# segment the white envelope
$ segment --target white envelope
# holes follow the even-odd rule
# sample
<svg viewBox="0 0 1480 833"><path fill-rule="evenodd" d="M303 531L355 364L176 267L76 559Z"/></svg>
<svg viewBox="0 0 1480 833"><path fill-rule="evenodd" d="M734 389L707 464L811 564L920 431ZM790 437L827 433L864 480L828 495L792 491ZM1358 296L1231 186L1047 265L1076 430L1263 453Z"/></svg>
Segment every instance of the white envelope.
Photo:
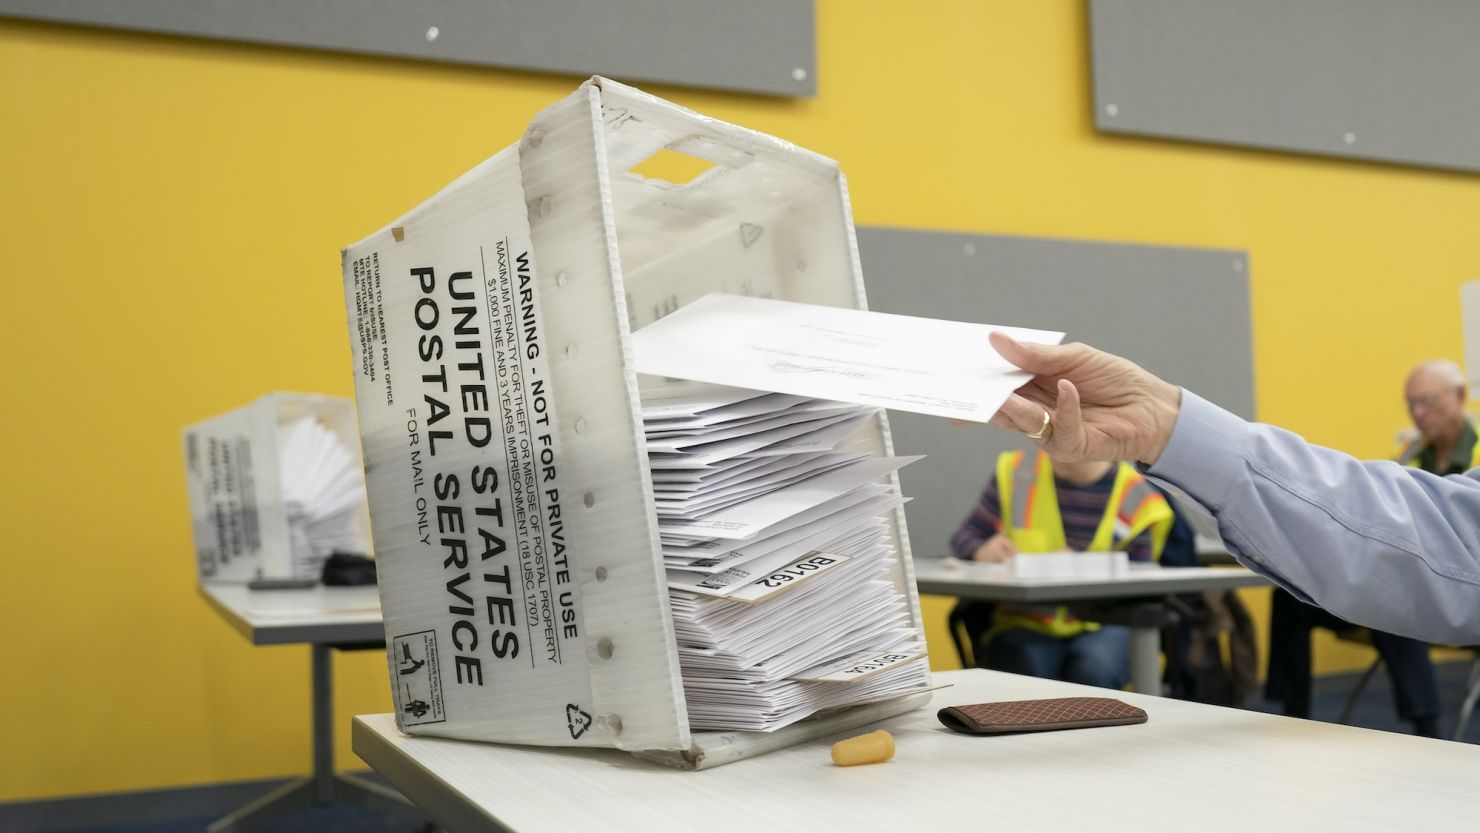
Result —
<svg viewBox="0 0 1480 833"><path fill-rule="evenodd" d="M678 533L692 537L707 537L745 540L752 538L768 527L846 493L859 486L879 479L908 464L923 458L918 455L887 458L875 458L846 466L696 520L659 518L659 529L665 533Z"/></svg>
<svg viewBox="0 0 1480 833"><path fill-rule="evenodd" d="M986 423L1013 391L1030 379L991 349L987 334L997 329L1025 342L1057 344L1064 333L992 325L936 320L743 296L709 294L633 334L637 370L643 373L876 406Z"/></svg>

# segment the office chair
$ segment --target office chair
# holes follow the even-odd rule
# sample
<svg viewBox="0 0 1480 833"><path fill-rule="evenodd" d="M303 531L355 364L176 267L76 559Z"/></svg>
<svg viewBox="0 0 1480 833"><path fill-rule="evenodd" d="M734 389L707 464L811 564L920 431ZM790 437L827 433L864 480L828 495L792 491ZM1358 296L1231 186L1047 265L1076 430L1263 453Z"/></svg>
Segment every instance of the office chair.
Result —
<svg viewBox="0 0 1480 833"><path fill-rule="evenodd" d="M1468 646L1472 654L1468 675L1466 694L1463 700L1456 722L1456 727L1452 739L1458 741L1463 740L1468 723L1477 705L1480 701L1480 646Z"/></svg>
<svg viewBox="0 0 1480 833"><path fill-rule="evenodd" d="M958 601L948 616L948 627L963 668L973 668L978 667L975 656L975 648L977 641L992 625L996 605L991 602L964 600Z"/></svg>

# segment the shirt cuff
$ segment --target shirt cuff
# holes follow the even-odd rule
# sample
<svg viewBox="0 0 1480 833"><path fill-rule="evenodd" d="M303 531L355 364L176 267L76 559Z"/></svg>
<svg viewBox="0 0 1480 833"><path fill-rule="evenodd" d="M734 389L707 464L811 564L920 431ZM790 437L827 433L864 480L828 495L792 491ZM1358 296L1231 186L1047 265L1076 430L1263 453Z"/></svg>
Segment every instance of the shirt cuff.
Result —
<svg viewBox="0 0 1480 833"><path fill-rule="evenodd" d="M1223 507L1223 498L1230 486L1248 473L1245 459L1253 438L1253 426L1241 418L1220 408L1184 388L1182 392L1179 413L1169 441L1155 464L1143 469L1145 473L1173 484L1216 513Z"/></svg>

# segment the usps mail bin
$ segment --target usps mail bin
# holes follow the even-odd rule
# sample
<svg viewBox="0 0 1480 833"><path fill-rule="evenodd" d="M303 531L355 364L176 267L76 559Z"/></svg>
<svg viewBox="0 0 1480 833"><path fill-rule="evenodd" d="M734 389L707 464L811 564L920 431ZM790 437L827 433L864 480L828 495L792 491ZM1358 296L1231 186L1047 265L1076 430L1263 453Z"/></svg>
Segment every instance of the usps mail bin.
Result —
<svg viewBox="0 0 1480 833"><path fill-rule="evenodd" d="M599 76L537 115L520 139L343 253L343 271L362 440L397 721L407 733L522 744L617 747L693 770L872 722L923 704L921 692L825 714L771 733L689 731L639 410L641 397L667 383L634 373L630 332L710 292L745 294L864 309L864 291L844 178L833 161L778 139L708 118ZM630 169L665 148L714 165L688 183L647 179ZM920 618L902 512L889 521L898 559L892 575L918 629ZM888 424L881 413L866 431L871 452L891 454Z"/></svg>

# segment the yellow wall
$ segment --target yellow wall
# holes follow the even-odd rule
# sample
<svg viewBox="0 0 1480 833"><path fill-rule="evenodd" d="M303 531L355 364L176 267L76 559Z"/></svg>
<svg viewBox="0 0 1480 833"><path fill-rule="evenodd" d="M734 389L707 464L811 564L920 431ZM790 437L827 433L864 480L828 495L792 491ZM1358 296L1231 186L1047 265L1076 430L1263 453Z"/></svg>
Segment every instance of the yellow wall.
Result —
<svg viewBox="0 0 1480 833"><path fill-rule="evenodd" d="M0 21L0 360L3 364L0 597L5 645L0 800L278 776L307 769L307 649L250 647L195 595L178 428L277 388L351 393L337 252L517 137L532 113L573 89L577 80ZM1258 401L1262 417L1360 455L1386 455L1403 420L1400 379L1416 360L1462 352L1456 286L1476 274L1480 182L1471 176L1095 135L1091 126L1084 4L1076 0L939 2L929 13L901 14L895 2L822 0L818 17L819 97L796 102L656 87L653 92L838 158L849 176L858 223L1238 248L1251 253ZM341 659L339 715L389 708L380 658L362 653Z"/></svg>

